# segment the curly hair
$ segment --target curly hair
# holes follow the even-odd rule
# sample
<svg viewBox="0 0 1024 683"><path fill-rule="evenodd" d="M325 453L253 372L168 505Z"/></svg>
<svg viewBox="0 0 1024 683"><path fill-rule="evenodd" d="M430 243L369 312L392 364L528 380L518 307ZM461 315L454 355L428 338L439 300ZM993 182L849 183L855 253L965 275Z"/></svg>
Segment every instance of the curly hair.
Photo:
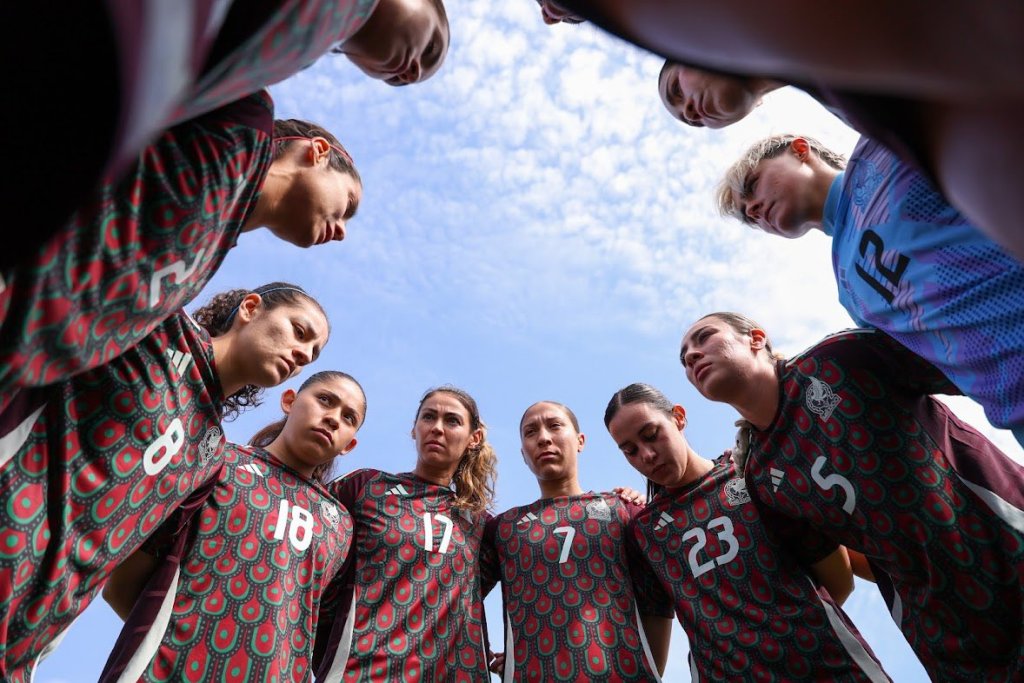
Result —
<svg viewBox="0 0 1024 683"><path fill-rule="evenodd" d="M285 282L272 282L253 289L234 289L214 295L207 304L194 310L191 317L213 337L222 336L230 330L235 316L242 301L247 295L255 293L260 295L262 304L267 311L283 305L300 305L306 301L314 303L327 320L326 312L316 299L299 286ZM264 389L253 385L248 385L226 398L221 413L224 420L234 419L244 410L260 405Z"/></svg>
<svg viewBox="0 0 1024 683"><path fill-rule="evenodd" d="M362 403L360 419L358 427L365 423L367 401L364 389L356 379L346 372L329 370L315 373L305 380L296 392L300 394L307 388L334 380L348 380L358 388L362 398ZM279 437L283 430L288 419L287 415L259 429L249 440L248 444L264 449ZM317 467L312 474L312 479L322 484L327 482L327 475L333 464L329 462Z"/></svg>
<svg viewBox="0 0 1024 683"><path fill-rule="evenodd" d="M448 394L456 398L468 412L470 419L470 431L482 430L482 439L476 447L468 448L460 460L452 480L455 487L456 498L454 504L458 508L474 513L479 513L490 509L493 503L497 476L497 456L492 446L487 441L487 428L481 419L476 401L465 391L452 385L444 385L428 390L421 399L416 412L417 417L424 402L434 395L440 393Z"/></svg>
<svg viewBox="0 0 1024 683"><path fill-rule="evenodd" d="M327 140L331 147L328 165L332 169L351 176L361 185L362 181L351 156L345 148L333 134L324 128L314 123L299 119L276 119L273 124L273 159L277 159L293 144L300 141L294 138L307 138L322 137Z"/></svg>

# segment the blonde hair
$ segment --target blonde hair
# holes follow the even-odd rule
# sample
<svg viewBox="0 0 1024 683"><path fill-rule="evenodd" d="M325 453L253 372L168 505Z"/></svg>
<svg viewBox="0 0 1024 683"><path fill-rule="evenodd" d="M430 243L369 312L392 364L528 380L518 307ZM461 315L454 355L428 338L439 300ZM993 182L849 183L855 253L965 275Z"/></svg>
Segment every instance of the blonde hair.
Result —
<svg viewBox="0 0 1024 683"><path fill-rule="evenodd" d="M826 164L838 170L843 170L847 164L844 156L828 148L815 138L790 134L777 134L763 139L755 143L727 170L716 191L716 201L720 215L733 217L748 225L756 224L746 214L744 208L745 200L749 199L749 176L761 161L777 157L786 152L794 140L800 138L806 140L811 150Z"/></svg>
<svg viewBox="0 0 1024 683"><path fill-rule="evenodd" d="M487 441L487 428L481 419L477 403L468 392L452 385L445 385L428 390L422 397L416 412L417 418L424 402L437 393L446 393L456 398L468 412L470 419L470 431L479 429L483 435L476 447L467 448L460 460L452 479L455 489L456 497L454 503L455 507L474 513L480 513L490 509L493 504L497 477L497 456L492 446Z"/></svg>

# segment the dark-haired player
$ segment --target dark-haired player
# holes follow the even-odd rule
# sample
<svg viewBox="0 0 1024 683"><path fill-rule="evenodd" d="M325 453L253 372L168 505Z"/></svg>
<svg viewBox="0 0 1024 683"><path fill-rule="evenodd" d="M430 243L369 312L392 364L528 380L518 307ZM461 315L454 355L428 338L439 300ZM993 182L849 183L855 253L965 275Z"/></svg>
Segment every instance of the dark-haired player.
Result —
<svg viewBox="0 0 1024 683"><path fill-rule="evenodd" d="M523 458L540 485L541 498L530 504L512 508L488 521L481 553L481 570L485 594L496 582L501 584L505 615L505 653L494 668L504 681L659 681L667 655L672 613L669 603L653 604L635 590L627 549L626 528L642 506L624 501L615 493L584 492L578 478L578 457L586 440L571 409L561 404L543 400L529 407L521 418L520 432Z"/></svg>
<svg viewBox="0 0 1024 683"><path fill-rule="evenodd" d="M352 516L324 490L321 479L336 457L351 451L365 414L365 397L359 384L346 373L325 370L309 377L297 391L286 390L280 400L286 417L259 430L248 447L227 443L224 452L224 465L213 492L197 513L168 521L147 545L114 571L103 595L126 623L100 680L247 680L308 681L321 594L345 562L352 538ZM163 533L163 547L154 539Z"/></svg>
<svg viewBox="0 0 1024 683"><path fill-rule="evenodd" d="M350 158L331 133L313 124L296 120L273 120L273 105L267 93L260 93L169 130L147 149L121 181L104 185L34 257L5 275L0 294L0 409L18 387L48 385L109 361L145 337L156 325L192 300L213 275L242 232L265 227L281 239L303 247L344 238L346 221L354 214L362 194L361 182Z"/></svg>
<svg viewBox="0 0 1024 683"><path fill-rule="evenodd" d="M0 415L0 532L0 666L0 679L18 682L30 679L38 660L54 648L75 618L89 605L115 567L132 554L181 505L197 505L212 489L219 471L223 445L222 416L256 402L260 388L281 384L315 359L328 336L328 322L319 304L299 287L274 282L255 291L237 290L218 296L192 318L182 312L167 319L137 345L109 363L48 387L23 390Z"/></svg>
<svg viewBox="0 0 1024 683"><path fill-rule="evenodd" d="M751 494L760 506L797 523L806 524L866 558L895 620L932 679L946 681L1019 681L1024 649L1024 470L975 430L956 418L932 393L957 393L947 378L881 332L855 329L829 336L786 362L775 357L765 330L744 315L714 312L698 320L684 335L681 354L688 380L708 399L731 404L745 420L734 456L742 463Z"/></svg>
<svg viewBox="0 0 1024 683"><path fill-rule="evenodd" d="M683 435L687 417L682 406L674 405L655 387L634 383L615 393L606 408L605 426L631 465L647 477L654 497L632 523L630 535L643 562L639 580L649 582L652 593L662 592L666 603L673 603L679 620L689 636L691 677L695 681L890 681L870 649L840 607L854 585L845 549L805 528L761 513L751 499L742 476L728 454L712 462L694 452Z"/></svg>

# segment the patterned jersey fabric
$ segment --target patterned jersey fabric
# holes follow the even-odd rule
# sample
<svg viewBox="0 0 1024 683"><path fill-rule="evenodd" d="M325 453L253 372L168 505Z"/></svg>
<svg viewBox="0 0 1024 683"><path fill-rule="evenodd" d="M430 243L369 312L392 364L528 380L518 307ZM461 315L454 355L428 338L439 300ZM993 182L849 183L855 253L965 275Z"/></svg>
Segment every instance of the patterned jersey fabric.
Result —
<svg viewBox="0 0 1024 683"><path fill-rule="evenodd" d="M426 482L410 473L396 475L363 468L330 483L327 489L352 513L355 529L351 566L336 583L337 591L323 603L316 645L315 669L318 682L442 682L475 683L488 681L483 605L478 574L479 549L486 520L482 514L472 515L453 507L454 493L448 488Z"/></svg>
<svg viewBox="0 0 1024 683"><path fill-rule="evenodd" d="M252 211L271 160L272 103L265 91L167 131L141 155L137 163L120 181L104 184L74 216L72 222L50 239L34 260L16 269L0 287L0 410L16 386L38 386L53 383L107 362L134 346L160 323L194 298L216 271Z"/></svg>
<svg viewBox="0 0 1024 683"><path fill-rule="evenodd" d="M198 78L194 90L175 114L175 121L188 119L283 80L309 66L332 47L355 34L363 25L376 7L378 0L261 0L257 2L234 3L227 15L217 40L213 45L204 73Z"/></svg>
<svg viewBox="0 0 1024 683"><path fill-rule="evenodd" d="M751 500L746 484L729 457L722 457L707 475L685 488L659 493L635 519L629 533L644 561L638 580L649 583L649 592L662 595L665 603L675 605L676 615L689 636L692 681L871 681L889 681L871 650L839 606L811 579L806 565L822 559L835 550L836 544L814 538L814 533L764 513Z"/></svg>
<svg viewBox="0 0 1024 683"><path fill-rule="evenodd" d="M626 528L641 506L622 501L615 493L589 493L576 496L544 499L506 511L488 522L481 552L481 574L485 593L500 580L505 613L505 666L503 681L660 681L639 620L639 613L672 617L671 611L635 592L626 547Z"/></svg>
<svg viewBox="0 0 1024 683"><path fill-rule="evenodd" d="M878 328L941 370L962 392L981 403L991 424L1016 430L1024 425L1024 266L995 244L953 208L924 176L901 162L893 153L871 139L861 138L846 169L834 182L826 203L824 227L833 237L833 264L839 287L840 301L858 325Z"/></svg>
<svg viewBox="0 0 1024 683"><path fill-rule="evenodd" d="M116 565L132 554L176 508L188 499L207 495L219 472L224 439L220 424L223 397L213 364L213 350L209 336L182 311L164 322L130 351L111 362L53 386L20 392L16 401L0 414L0 541L0 680L28 680L37 659L90 603Z"/></svg>
<svg viewBox="0 0 1024 683"><path fill-rule="evenodd" d="M945 681L1020 681L1024 629L1024 470L928 394L953 389L938 371L878 331L856 330L830 336L780 367L780 406L774 422L764 431L750 429L750 447L745 474L758 501L786 517L807 523L844 545L867 556L883 584L891 582L894 591L887 598L894 618L933 679Z"/></svg>
<svg viewBox="0 0 1024 683"><path fill-rule="evenodd" d="M172 538L185 540L183 558L170 551L145 589L145 598L134 607L101 680L199 681L308 681L321 594L343 565L352 539L352 516L319 485L297 474L260 448L226 444L221 473L213 492L197 513L186 520L170 519L161 529Z"/></svg>

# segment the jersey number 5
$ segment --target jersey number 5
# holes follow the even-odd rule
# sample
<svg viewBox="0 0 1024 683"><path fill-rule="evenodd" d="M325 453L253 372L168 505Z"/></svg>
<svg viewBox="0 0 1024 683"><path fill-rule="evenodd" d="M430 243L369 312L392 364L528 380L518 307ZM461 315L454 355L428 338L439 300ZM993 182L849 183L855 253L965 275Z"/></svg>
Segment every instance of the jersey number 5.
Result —
<svg viewBox="0 0 1024 683"><path fill-rule="evenodd" d="M687 557L692 576L696 578L717 566L722 566L735 559L738 553L739 545L734 533L734 528L730 519L724 516L712 519L707 525L708 529L719 529L716 533L720 543L727 547L727 551L715 558L710 558L703 562L699 561L698 554L703 550L707 543L707 536L705 530L699 527L692 528L683 535L684 542L695 538L696 542L689 550Z"/></svg>
<svg viewBox="0 0 1024 683"><path fill-rule="evenodd" d="M822 489L826 491L838 487L844 492L844 498L842 509L848 514L852 514L855 508L856 502L856 495L853 487L850 481L845 477L839 474L834 473L823 477L821 473L823 467L828 460L825 456L819 456L812 465L811 472L812 480Z"/></svg>

